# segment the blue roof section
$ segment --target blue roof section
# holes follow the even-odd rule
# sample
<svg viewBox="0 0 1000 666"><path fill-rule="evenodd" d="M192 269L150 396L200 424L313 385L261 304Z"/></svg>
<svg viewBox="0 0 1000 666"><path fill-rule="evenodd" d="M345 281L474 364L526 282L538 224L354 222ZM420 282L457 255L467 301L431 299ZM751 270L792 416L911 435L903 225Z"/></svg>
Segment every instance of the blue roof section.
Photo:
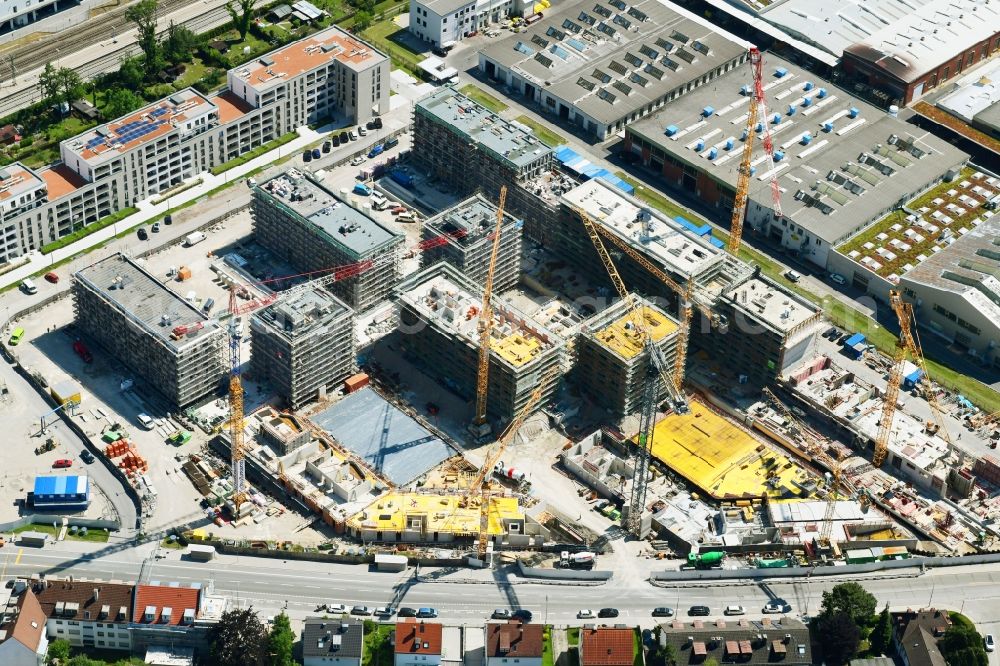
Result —
<svg viewBox="0 0 1000 666"><path fill-rule="evenodd" d="M613 185L622 191L628 194L633 194L635 190L633 186L620 178L609 172L606 172L598 178Z"/></svg>
<svg viewBox="0 0 1000 666"><path fill-rule="evenodd" d="M556 160L562 163L566 163L581 157L578 153L568 146L562 145L554 149L554 156Z"/></svg>
<svg viewBox="0 0 1000 666"><path fill-rule="evenodd" d="M344 399L313 417L312 421L329 433L344 446L357 454L373 467L377 467L386 478L396 485L406 485L455 454L448 445L409 416L384 399L369 387L348 395Z"/></svg>
<svg viewBox="0 0 1000 666"><path fill-rule="evenodd" d="M855 333L842 344L846 347L854 347L854 346L865 342L865 338L864 334L860 333Z"/></svg>
<svg viewBox="0 0 1000 666"><path fill-rule="evenodd" d="M87 493L89 489L89 480L87 476L83 475L69 475L65 476L39 476L35 478L34 491L35 494L50 495L75 495Z"/></svg>

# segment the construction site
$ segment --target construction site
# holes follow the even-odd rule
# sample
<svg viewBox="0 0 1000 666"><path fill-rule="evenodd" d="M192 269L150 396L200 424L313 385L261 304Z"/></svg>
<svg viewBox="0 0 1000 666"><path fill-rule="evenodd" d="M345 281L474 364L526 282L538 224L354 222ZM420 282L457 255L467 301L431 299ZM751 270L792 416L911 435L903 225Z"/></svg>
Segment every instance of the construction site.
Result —
<svg viewBox="0 0 1000 666"><path fill-rule="evenodd" d="M753 85L743 92L747 140L726 149L738 174L729 236L725 243L683 217L664 214L613 181L572 170L526 128L507 121L449 87L414 104L413 151L402 159L415 191L438 183L458 194L425 218L392 216L342 185L355 177L347 170L325 175L284 167L250 186L251 202L245 228L193 251L135 261L120 254L102 259L74 275L75 327L82 343L128 368L136 383L163 396L160 402L142 401L157 439L106 433L104 454L151 484L182 468L210 521L225 529L266 531L294 513L310 546L337 551L435 549L488 565L501 550L548 562L539 552L555 544L661 558L726 552L731 566L771 568L990 551L1000 542L1000 464L992 455L997 419L934 384L924 364L911 306L895 291L890 300L902 333L896 353L884 356L852 330L826 336L822 308L739 257L751 166L777 159L754 120L765 111L760 53L748 53ZM377 178L362 171L358 178L387 200ZM159 459L155 446L169 450L177 466ZM122 404L106 387L101 400Z"/></svg>

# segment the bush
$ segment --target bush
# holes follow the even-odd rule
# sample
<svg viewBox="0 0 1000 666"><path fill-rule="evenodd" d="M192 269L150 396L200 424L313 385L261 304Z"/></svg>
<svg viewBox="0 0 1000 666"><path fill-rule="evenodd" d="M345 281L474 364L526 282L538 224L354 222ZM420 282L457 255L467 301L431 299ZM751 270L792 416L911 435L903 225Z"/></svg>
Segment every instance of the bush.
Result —
<svg viewBox="0 0 1000 666"><path fill-rule="evenodd" d="M33 143L33 137L30 136L23 138L19 144L20 148L25 148L30 147Z"/></svg>
<svg viewBox="0 0 1000 666"><path fill-rule="evenodd" d="M295 139L299 135L294 131L288 133L231 160L221 165L214 167L210 170L213 175L218 175L235 167L242 165L287 143Z"/></svg>
<svg viewBox="0 0 1000 666"><path fill-rule="evenodd" d="M49 244L42 246L40 252L44 255L66 246L91 234L115 223L137 212L139 209L128 207L82 228Z"/></svg>

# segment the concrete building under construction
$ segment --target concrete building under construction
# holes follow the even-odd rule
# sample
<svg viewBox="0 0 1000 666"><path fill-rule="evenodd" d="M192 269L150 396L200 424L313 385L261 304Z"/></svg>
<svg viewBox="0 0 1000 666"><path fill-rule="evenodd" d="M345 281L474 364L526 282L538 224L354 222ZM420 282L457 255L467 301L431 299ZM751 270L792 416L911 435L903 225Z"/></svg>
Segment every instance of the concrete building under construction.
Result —
<svg viewBox="0 0 1000 666"><path fill-rule="evenodd" d="M387 298L398 280L399 275L397 251L405 236L387 228L339 198L314 178L295 169L289 170L253 188L252 210L254 235L259 243L304 272L328 270L339 278L329 286L331 291L357 311L362 311Z"/></svg>
<svg viewBox="0 0 1000 666"><path fill-rule="evenodd" d="M459 393L470 398L476 394L477 359L479 346L478 319L483 288L466 278L448 263L441 262L408 278L399 285L400 329L406 333L400 344L427 372L442 380L448 379ZM491 337L487 413L491 418L507 422L526 404L537 383L556 365L562 362L565 340L494 295L492 302L494 321ZM559 377L551 376L536 410L545 405L556 387Z"/></svg>
<svg viewBox="0 0 1000 666"><path fill-rule="evenodd" d="M445 243L424 250L421 254L421 266L426 267L443 260L456 267L468 278L477 284L485 284L493 242L493 233L496 227L497 207L480 195L476 195L424 222L421 236L425 242L442 237ZM501 292L515 286L519 278L521 258L522 223L513 216L505 213L500 235L500 243L494 275L494 290Z"/></svg>
<svg viewBox="0 0 1000 666"><path fill-rule="evenodd" d="M352 309L324 289L317 287L296 294L287 300L283 299L258 312L251 318L252 344L251 369L253 376L259 380L269 381L279 396L294 409L319 397L352 374L354 367L354 313Z"/></svg>
<svg viewBox="0 0 1000 666"><path fill-rule="evenodd" d="M625 301L618 302L585 322L577 342L578 358L576 365L576 376L581 386L618 417L638 411L641 404L650 360ZM668 365L668 372L672 372L677 351L678 323L649 301L636 297L646 329L654 343L662 350ZM667 387L661 381L658 399L666 399Z"/></svg>
<svg viewBox="0 0 1000 666"><path fill-rule="evenodd" d="M134 375L162 394L174 410L185 407L217 390L225 370L222 348L226 338L225 331L215 320L207 320L203 312L167 287L156 277L120 252L74 273L73 288L75 324L84 336L101 344L115 358L127 366Z"/></svg>

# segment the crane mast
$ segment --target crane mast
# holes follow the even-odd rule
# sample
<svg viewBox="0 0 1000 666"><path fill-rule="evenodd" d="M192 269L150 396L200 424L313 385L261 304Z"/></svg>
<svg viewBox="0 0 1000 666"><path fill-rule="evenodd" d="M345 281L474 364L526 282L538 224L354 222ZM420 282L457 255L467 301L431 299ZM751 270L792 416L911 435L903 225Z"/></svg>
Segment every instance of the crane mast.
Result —
<svg viewBox="0 0 1000 666"><path fill-rule="evenodd" d="M234 484L232 499L235 508L234 517L239 518L240 507L246 500L244 429L244 394L240 375L242 334L240 317L233 316L229 324L229 357L230 367L229 390L229 407L230 411L229 426L231 449L231 468ZM235 303L235 293L230 293L231 308Z"/></svg>
<svg viewBox="0 0 1000 666"><path fill-rule="evenodd" d="M500 242L507 188L503 186L500 191L497 212L496 228L494 233L489 264L482 299L479 322L479 343L475 418L473 422L473 432L478 436L484 436L490 432L486 416L488 387L490 341L493 320L492 301L493 282Z"/></svg>
<svg viewBox="0 0 1000 666"><path fill-rule="evenodd" d="M768 119L762 72L762 55L757 48L751 47L749 53L753 81L741 160L738 170L738 178L732 213L730 235L726 249L734 256L738 255L742 240L742 231L746 213L750 182L753 147L758 119L762 117L762 142L765 152L770 182L773 210L775 217L779 219L783 216L780 201L780 188L773 164L773 146Z"/></svg>

